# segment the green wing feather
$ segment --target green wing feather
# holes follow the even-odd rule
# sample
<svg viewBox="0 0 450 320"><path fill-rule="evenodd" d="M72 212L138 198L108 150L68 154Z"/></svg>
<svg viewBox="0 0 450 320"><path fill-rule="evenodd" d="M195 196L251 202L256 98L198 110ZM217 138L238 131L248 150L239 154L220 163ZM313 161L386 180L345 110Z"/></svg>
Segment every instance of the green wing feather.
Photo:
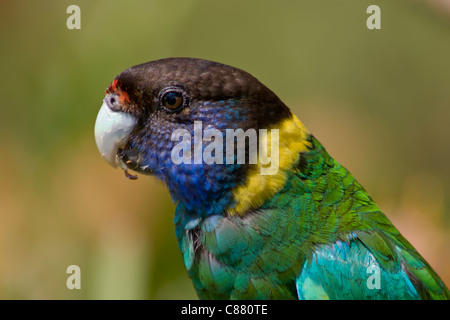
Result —
<svg viewBox="0 0 450 320"><path fill-rule="evenodd" d="M324 212L324 216L331 217L334 211L338 218L327 219L328 223L335 221L338 226L337 239L332 243L316 245L307 259L296 282L299 298L344 299L450 299L449 291L429 265L391 223L375 204L367 193L356 181L349 172L330 157L318 141L312 138L315 147L314 151L304 157L304 168L312 167L317 179L317 172L323 173L320 177L328 182L327 187L337 191L323 192L324 196L320 201L322 206L328 207L331 212ZM374 286L366 281L379 278L379 286ZM307 170L300 170L307 173L303 177L303 181L308 181ZM329 167L318 166L317 163L325 163ZM307 164L316 163L314 167Z"/></svg>
<svg viewBox="0 0 450 320"><path fill-rule="evenodd" d="M189 275L200 298L239 299L450 299L449 291L429 265L402 236L375 204L362 187L348 171L331 158L319 142L310 136L311 147L309 151L302 154L296 167L290 172L285 186L259 209L247 213L243 216L218 215L209 217L202 221L190 219L188 215L183 214L183 208L178 205L175 220L178 240Z"/></svg>

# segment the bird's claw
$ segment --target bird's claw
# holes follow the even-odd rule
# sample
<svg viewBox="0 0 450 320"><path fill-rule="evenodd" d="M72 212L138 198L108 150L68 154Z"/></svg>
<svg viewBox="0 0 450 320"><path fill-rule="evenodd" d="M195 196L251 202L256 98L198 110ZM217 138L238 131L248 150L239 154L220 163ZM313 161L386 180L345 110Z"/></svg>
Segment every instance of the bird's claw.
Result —
<svg viewBox="0 0 450 320"><path fill-rule="evenodd" d="M137 180L138 178L138 176L137 175L133 175L128 172L129 171L125 169L124 171L125 173L126 178L132 180Z"/></svg>

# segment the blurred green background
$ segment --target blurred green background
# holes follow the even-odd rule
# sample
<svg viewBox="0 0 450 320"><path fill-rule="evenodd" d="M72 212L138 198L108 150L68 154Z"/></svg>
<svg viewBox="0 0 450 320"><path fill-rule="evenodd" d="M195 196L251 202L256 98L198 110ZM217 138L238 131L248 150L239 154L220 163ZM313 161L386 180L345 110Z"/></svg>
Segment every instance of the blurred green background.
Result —
<svg viewBox="0 0 450 320"><path fill-rule="evenodd" d="M108 166L100 157L93 136L94 123L107 86L122 69L147 61L174 56L198 57L230 64L250 72L280 96L337 160L350 170L399 229L428 261L449 286L450 280L450 16L450 1L365 1L361 0L303 1L110 1L0 1L0 140L2 144L0 190L0 299L169 299L196 298L176 244L172 220L175 207L164 185L152 178L142 176L136 181L126 180L123 173ZM373 3L381 7L381 30L368 30L366 8ZM81 290L68 290L66 268L73 263L81 267ZM71 3L81 7L81 30L68 30L66 9Z"/></svg>

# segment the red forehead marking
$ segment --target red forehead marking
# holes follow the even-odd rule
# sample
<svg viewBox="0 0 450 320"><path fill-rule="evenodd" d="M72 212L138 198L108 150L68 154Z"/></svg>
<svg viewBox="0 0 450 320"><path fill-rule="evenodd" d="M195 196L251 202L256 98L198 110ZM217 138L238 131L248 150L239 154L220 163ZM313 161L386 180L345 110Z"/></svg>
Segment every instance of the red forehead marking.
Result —
<svg viewBox="0 0 450 320"><path fill-rule="evenodd" d="M121 103L124 103L124 101L128 101L126 102L130 103L130 99L127 93L123 91L120 90L116 93L118 93L118 98Z"/></svg>
<svg viewBox="0 0 450 320"><path fill-rule="evenodd" d="M108 87L105 93L107 94L110 93L116 93L120 102L123 103L126 101L129 103L130 101L128 94L124 91L121 90L118 86L118 81L116 78Z"/></svg>
<svg viewBox="0 0 450 320"><path fill-rule="evenodd" d="M116 91L117 87L118 80L116 78L108 87L106 91L106 93L111 93L115 91Z"/></svg>

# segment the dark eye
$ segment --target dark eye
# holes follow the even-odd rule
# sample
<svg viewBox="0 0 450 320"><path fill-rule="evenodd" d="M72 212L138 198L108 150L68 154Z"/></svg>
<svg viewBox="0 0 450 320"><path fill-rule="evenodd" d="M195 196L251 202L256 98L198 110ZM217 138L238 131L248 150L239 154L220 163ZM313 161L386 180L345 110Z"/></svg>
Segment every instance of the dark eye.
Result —
<svg viewBox="0 0 450 320"><path fill-rule="evenodd" d="M162 106L169 110L174 111L186 105L188 100L186 95L182 89L180 88L174 87L170 87L163 90L160 94L160 101Z"/></svg>
<svg viewBox="0 0 450 320"><path fill-rule="evenodd" d="M164 106L169 109L172 110L178 109L183 103L183 97L181 93L177 92L167 92L169 93L165 94L162 101Z"/></svg>

